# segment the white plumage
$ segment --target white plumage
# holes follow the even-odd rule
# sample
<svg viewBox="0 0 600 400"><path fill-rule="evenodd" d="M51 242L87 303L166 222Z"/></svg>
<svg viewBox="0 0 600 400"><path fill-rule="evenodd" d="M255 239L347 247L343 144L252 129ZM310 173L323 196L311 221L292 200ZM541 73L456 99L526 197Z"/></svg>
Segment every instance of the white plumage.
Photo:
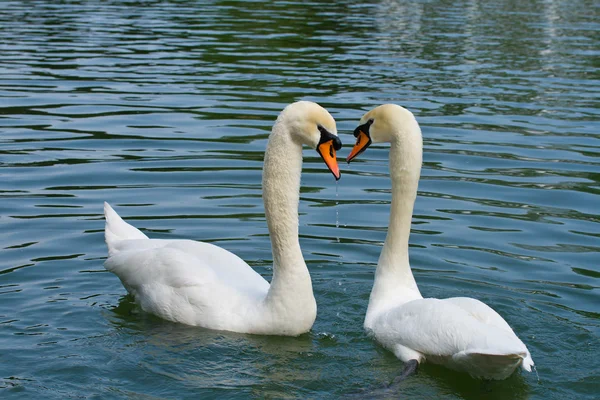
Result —
<svg viewBox="0 0 600 400"><path fill-rule="evenodd" d="M372 142L390 142L390 174L392 181L392 201L388 233L379 259L364 325L368 333L405 363L415 359L419 364L426 360L468 373L474 377L488 379L503 379L511 375L518 366L529 372L534 364L527 348L501 316L490 307L478 300L464 297L444 299L423 298L411 272L408 254L408 244L413 208L416 196L422 161L422 140L420 128L412 113L397 105L387 104L376 108L365 114L355 132L357 144L347 159L352 160Z"/></svg>

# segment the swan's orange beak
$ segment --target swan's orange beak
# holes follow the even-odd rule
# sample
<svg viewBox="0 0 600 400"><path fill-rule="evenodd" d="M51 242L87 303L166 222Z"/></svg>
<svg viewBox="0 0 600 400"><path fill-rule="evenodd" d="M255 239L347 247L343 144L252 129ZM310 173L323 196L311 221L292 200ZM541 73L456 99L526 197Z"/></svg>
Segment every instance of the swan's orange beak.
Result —
<svg viewBox="0 0 600 400"><path fill-rule="evenodd" d="M357 138L357 140L350 154L347 156L346 161L349 163L357 156L367 149L372 142L370 137L366 133L361 130L356 129L359 131L354 133Z"/></svg>
<svg viewBox="0 0 600 400"><path fill-rule="evenodd" d="M330 140L317 145L317 151L324 161L327 166L334 176L336 180L339 180L341 175L339 167L337 162L336 155L336 150L334 146L334 140ZM341 142L339 145L341 146Z"/></svg>

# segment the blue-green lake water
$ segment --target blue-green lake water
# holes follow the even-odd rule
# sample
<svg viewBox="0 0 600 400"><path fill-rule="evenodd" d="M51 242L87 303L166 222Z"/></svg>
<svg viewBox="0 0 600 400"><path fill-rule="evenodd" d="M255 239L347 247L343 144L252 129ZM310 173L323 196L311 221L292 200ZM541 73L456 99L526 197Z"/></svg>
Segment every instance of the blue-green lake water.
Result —
<svg viewBox="0 0 600 400"><path fill-rule="evenodd" d="M229 398L343 398L347 396L423 399L595 399L600 398L600 4L595 1L474 1L251 1L2 1L0 20L0 398L122 398L126 399ZM283 106L300 99L318 101L336 118L344 148L339 152L342 178L337 185L314 150L305 149L300 212L301 245L311 273L319 309L313 331L298 338L264 337L210 331L162 321L138 311L117 278L104 270L102 201L109 201L122 216L154 238L189 238L211 242L235 252L270 280L271 253L261 197L262 158L270 128ZM424 135L424 162L411 235L411 263L422 292L427 297L472 296L494 307L529 347L540 375L519 372L503 382L483 382L428 364L392 392L379 391L401 371L401 363L364 334L362 327L375 267L387 227L390 196L386 145L374 146L350 166L341 163L355 140L350 134L365 111L386 101L401 104L416 113Z"/></svg>

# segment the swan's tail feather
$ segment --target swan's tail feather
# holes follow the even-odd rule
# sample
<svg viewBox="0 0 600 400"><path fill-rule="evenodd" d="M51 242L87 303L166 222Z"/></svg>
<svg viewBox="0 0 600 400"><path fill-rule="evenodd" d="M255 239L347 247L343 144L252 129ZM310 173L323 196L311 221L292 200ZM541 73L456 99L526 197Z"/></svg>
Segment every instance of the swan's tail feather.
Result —
<svg viewBox="0 0 600 400"><path fill-rule="evenodd" d="M534 367L534 363L530 354L528 353L523 359L523 361L521 365L522 369L528 372L530 372L532 371L532 367Z"/></svg>
<svg viewBox="0 0 600 400"><path fill-rule="evenodd" d="M531 371L531 367L534 363L528 353L524 352L518 352L507 354L494 354L484 351L480 352L474 351L468 352L461 352L453 356L453 360L459 364L462 364L464 369L473 377L480 378L501 380L509 377L520 364L525 371Z"/></svg>
<svg viewBox="0 0 600 400"><path fill-rule="evenodd" d="M119 216L107 202L104 202L105 228L105 240L109 250L109 255L113 252L115 243L121 240L136 239L148 239L148 237L138 229L127 223Z"/></svg>

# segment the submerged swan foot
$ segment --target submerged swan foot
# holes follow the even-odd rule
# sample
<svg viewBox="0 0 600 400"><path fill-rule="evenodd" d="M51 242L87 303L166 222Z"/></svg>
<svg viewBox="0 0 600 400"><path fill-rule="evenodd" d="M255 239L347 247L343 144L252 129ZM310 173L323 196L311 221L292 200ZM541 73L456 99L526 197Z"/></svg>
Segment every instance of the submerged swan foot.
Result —
<svg viewBox="0 0 600 400"><path fill-rule="evenodd" d="M417 360L416 359L412 359L405 363L405 364L403 369L400 375L394 379L390 385L387 387L392 388L398 385L411 375L417 372L417 371L419 364Z"/></svg>
<svg viewBox="0 0 600 400"><path fill-rule="evenodd" d="M405 364L403 369L399 376L398 376L389 384L373 388L363 389L359 389L348 394L343 398L352 399L372 399L383 398L387 399L391 396L399 395L399 385L407 378L411 375L415 374L418 368L418 361L415 359L411 359Z"/></svg>

